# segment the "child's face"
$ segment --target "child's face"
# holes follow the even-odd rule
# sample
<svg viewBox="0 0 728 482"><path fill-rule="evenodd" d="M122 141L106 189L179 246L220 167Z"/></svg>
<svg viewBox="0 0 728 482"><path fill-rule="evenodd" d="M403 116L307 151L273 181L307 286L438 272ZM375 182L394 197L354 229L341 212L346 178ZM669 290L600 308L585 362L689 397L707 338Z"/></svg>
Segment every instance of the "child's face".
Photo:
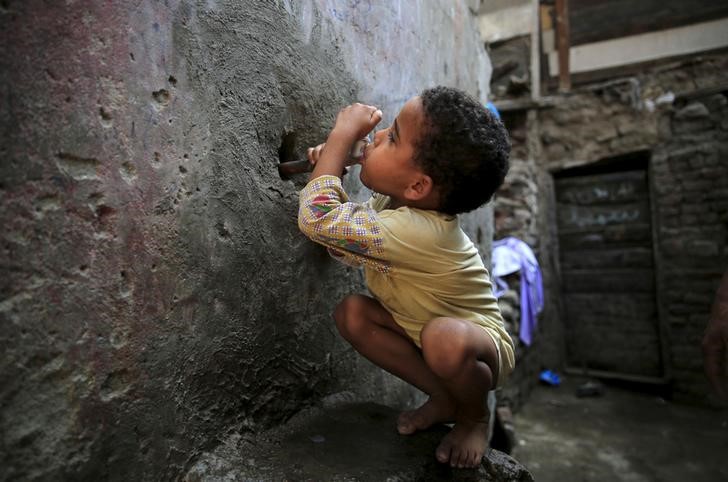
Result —
<svg viewBox="0 0 728 482"><path fill-rule="evenodd" d="M419 140L419 136L422 129L424 113L421 98L417 96L409 100L403 107L391 126L376 133L372 143L368 145L360 162L361 166L360 179L364 185L376 192L387 195L398 201L404 201L404 192L413 180L414 176L421 175L421 170L414 164L415 143Z"/></svg>

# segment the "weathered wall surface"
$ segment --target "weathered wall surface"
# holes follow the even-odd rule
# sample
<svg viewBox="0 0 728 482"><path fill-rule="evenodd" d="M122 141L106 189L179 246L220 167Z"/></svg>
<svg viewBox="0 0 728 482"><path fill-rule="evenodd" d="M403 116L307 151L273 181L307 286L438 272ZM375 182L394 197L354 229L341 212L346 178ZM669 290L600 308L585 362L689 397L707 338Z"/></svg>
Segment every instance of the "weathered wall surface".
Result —
<svg viewBox="0 0 728 482"><path fill-rule="evenodd" d="M675 395L683 400L708 401L709 390L703 373L700 342L721 273L728 268L728 221L726 180L728 175L726 126L727 122L724 74L728 60L724 52L693 59L662 64L633 77L582 86L570 94L552 98L552 106L528 113L514 113L503 116L516 142L514 165L495 202L496 239L509 234L520 237L534 246L543 269L547 303L539 331L539 341L523 352L506 392L519 405L541 368L553 368L565 359L553 347L563 348L565 333L558 297L560 290L553 175L575 166L587 166L612 158L647 152L654 229L655 279L658 314L664 333L664 364ZM627 347L613 346L617 357ZM536 202L529 201L535 194Z"/></svg>
<svg viewBox="0 0 728 482"><path fill-rule="evenodd" d="M2 269L0 299L2 479L173 480L229 430L253 430L280 422L311 401L344 390L389 403L410 399L414 393L360 359L339 340L329 316L338 298L362 287L359 273L339 266L297 233L295 218L301 180L280 180L276 168L281 157L303 154L305 147L323 141L339 107L357 99L382 106L388 123L408 97L438 82L460 87L485 100L490 69L466 2L314 1L231 1L49 2L9 0L0 4L0 132L0 180ZM491 237L487 209L465 220L487 254Z"/></svg>
<svg viewBox="0 0 728 482"><path fill-rule="evenodd" d="M497 192L494 203L494 236L496 240L511 236L524 240L533 250L542 271L544 290L544 307L538 318L537 334L529 346L522 343L518 336L518 328L520 321L520 294L517 274L508 280L509 290L498 302L505 315L513 318L511 334L516 345L517 365L507 384L500 390L498 402L518 408L525 402L542 369L556 369L562 365L565 341L564 327L560 315L560 292L552 287L558 287L558 271L559 253L555 247L555 223L548 206L552 203L553 177L539 165L543 155L543 148L538 134L540 125L537 111L518 111L501 113L512 139L511 168L502 187Z"/></svg>
<svg viewBox="0 0 728 482"><path fill-rule="evenodd" d="M725 92L700 94L678 99L674 108L661 117L659 130L662 142L653 153L652 168L656 210L657 237L659 241L657 261L660 268L658 275L663 313L669 332L670 347L669 356L676 395L690 399L703 399L708 392L704 375L700 345L721 273L728 268L728 100ZM728 66L728 61L724 61L720 67L723 73Z"/></svg>

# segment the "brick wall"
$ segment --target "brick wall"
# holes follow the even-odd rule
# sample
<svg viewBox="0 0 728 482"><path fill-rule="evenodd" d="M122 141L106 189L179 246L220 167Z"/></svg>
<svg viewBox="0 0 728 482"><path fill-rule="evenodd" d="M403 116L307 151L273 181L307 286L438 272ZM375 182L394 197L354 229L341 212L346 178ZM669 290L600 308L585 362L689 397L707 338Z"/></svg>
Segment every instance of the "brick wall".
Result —
<svg viewBox="0 0 728 482"><path fill-rule="evenodd" d="M528 111L503 112L503 118L512 135L514 146L511 171L495 200L495 240L511 234L525 240L534 248L543 271L546 302L536 340L532 346L519 351L516 370L503 394L517 406L523 401L542 368L563 369L565 336L560 297L559 249L556 230L553 175L565 169L596 164L609 159L647 152L652 196L657 300L660 324L663 332L666 372L675 396L680 399L706 401L710 395L703 374L699 343L721 273L728 265L728 126L725 73L728 69L728 52L717 52L710 55L671 61L646 69L639 75L579 87L569 94L551 98L548 106Z"/></svg>
<svg viewBox="0 0 728 482"><path fill-rule="evenodd" d="M692 96L686 99L676 99L675 108L668 111L659 119L660 142L653 151L652 174L658 245L658 280L662 314L668 325L671 363L675 395L681 398L702 398L707 392L702 366L700 343L716 288L722 273L728 266L728 101L723 93Z"/></svg>

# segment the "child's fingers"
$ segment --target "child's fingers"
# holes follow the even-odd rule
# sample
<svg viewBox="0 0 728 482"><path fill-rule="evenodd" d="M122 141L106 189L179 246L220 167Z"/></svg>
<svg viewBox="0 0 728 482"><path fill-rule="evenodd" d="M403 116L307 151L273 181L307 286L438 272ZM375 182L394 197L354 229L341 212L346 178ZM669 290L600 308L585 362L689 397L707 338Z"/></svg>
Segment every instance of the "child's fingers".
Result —
<svg viewBox="0 0 728 482"><path fill-rule="evenodd" d="M381 110L377 109L371 113L370 122L371 128L375 127L382 119L383 118L383 114Z"/></svg>
<svg viewBox="0 0 728 482"><path fill-rule="evenodd" d="M307 158L311 164L316 164L320 156L321 152L325 145L325 142L312 148L310 146L307 150Z"/></svg>

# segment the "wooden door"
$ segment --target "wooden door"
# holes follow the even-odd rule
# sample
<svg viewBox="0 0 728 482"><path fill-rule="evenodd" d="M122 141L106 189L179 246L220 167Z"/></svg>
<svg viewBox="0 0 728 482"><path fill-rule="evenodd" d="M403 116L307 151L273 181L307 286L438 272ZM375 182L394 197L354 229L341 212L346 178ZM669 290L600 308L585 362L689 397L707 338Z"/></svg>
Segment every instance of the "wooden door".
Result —
<svg viewBox="0 0 728 482"><path fill-rule="evenodd" d="M567 360L570 367L604 372L627 378L661 378L663 374L656 296L649 189L645 170L639 170L556 178L557 220L561 270L563 303L567 336Z"/></svg>

